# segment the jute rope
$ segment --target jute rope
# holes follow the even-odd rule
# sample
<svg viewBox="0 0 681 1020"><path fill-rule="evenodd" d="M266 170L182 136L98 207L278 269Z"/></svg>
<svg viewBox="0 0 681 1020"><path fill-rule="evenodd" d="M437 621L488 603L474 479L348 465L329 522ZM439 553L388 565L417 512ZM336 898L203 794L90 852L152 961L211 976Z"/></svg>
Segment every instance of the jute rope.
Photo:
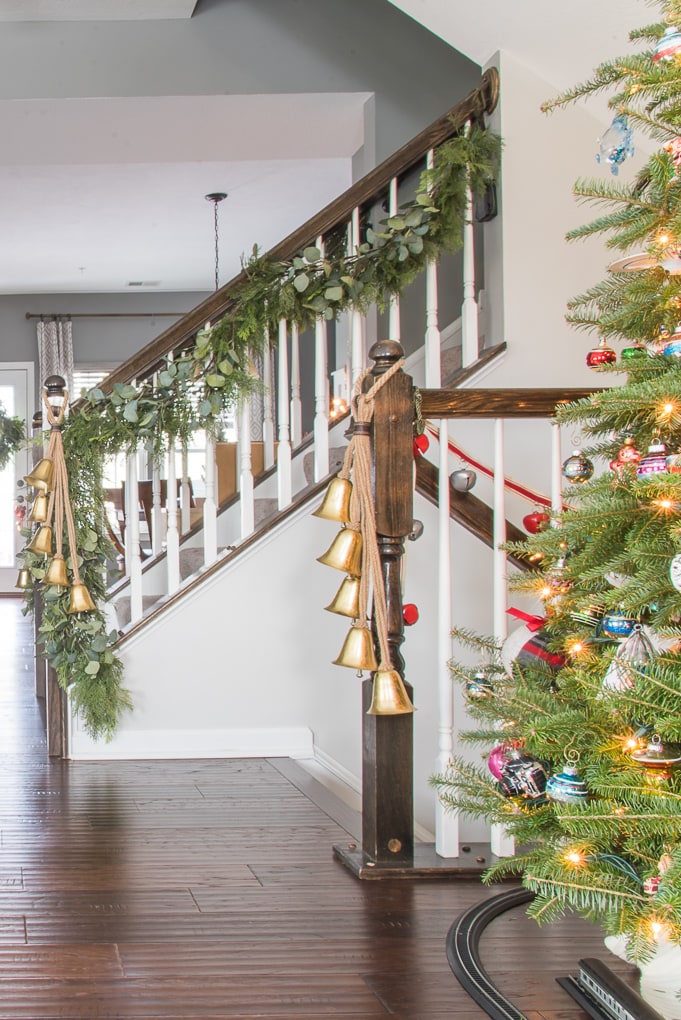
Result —
<svg viewBox="0 0 681 1020"><path fill-rule="evenodd" d="M81 585L78 563L75 526L69 494L68 477L61 430L68 401L68 391L65 391L62 406L56 409L47 400L47 391L43 390L42 397L51 431L46 457L53 461L53 485L48 505L47 522L51 522L54 510L54 527L56 551L55 555L63 556L63 532L65 518L70 554L74 585Z"/></svg>
<svg viewBox="0 0 681 1020"><path fill-rule="evenodd" d="M403 366L405 359L400 359L363 394L362 386L370 371L363 372L356 381L352 403L355 428L345 457L341 474L348 472L344 477L348 477L352 465L353 483L350 512L351 522L350 527L357 526L354 521L358 520L362 538L362 564L359 600L363 621L366 621L370 586L373 586L374 609L379 650L379 670L391 670L392 666L388 637L387 602L376 533L376 517L371 485L371 446L369 426L374 414L376 396L386 384ZM358 516L353 512L353 500L356 504Z"/></svg>

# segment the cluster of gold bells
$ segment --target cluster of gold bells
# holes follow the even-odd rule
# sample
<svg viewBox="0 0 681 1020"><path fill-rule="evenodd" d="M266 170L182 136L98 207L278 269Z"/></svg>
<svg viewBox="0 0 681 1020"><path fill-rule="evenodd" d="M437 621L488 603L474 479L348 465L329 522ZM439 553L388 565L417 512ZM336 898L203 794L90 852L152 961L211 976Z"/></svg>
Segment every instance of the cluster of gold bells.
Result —
<svg viewBox="0 0 681 1020"><path fill-rule="evenodd" d="M75 532L68 491L68 482L60 427L66 405L66 397L62 409L51 408L45 401L52 430L46 455L23 480L37 492L28 519L40 525L25 550L51 558L42 581L43 585L71 589L67 613L79 613L93 611L96 607L86 586L80 579L75 542ZM64 521L65 517L71 556L73 582L69 578L67 564L62 552ZM32 587L33 581L30 569L25 566L19 570L16 588L24 589Z"/></svg>
<svg viewBox="0 0 681 1020"><path fill-rule="evenodd" d="M313 512L313 516L342 524L341 529L326 552L318 558L318 562L344 572L346 576L333 600L326 610L353 619L353 624L345 640L340 653L334 664L373 673L373 697L367 715L396 715L412 713L414 709L400 674L396 669L379 669L373 636L365 621L365 608L361 604L361 577L363 546L362 533L355 527L348 527L351 521L350 508L352 493L352 483L348 478L336 477L330 483L320 507ZM373 583L382 583L382 579L376 577Z"/></svg>

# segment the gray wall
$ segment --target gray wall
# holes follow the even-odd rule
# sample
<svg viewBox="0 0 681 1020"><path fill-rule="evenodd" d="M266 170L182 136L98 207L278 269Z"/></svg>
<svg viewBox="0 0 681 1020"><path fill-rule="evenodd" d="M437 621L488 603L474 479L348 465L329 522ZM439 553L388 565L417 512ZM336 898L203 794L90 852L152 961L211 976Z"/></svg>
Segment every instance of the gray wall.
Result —
<svg viewBox="0 0 681 1020"><path fill-rule="evenodd" d="M465 94L479 79L479 68L384 0L200 0L191 20L140 22L5 22L0 37L0 98L42 98L367 91L375 93L376 160L382 160Z"/></svg>
<svg viewBox="0 0 681 1020"><path fill-rule="evenodd" d="M367 107L367 144L355 156L354 170L357 177L397 149L469 91L479 81L480 69L384 0L199 0L195 15L188 21L121 22L5 22L0 38L0 99L356 91L374 93ZM35 323L25 321L24 312L71 313L98 311L187 311L206 295L139 294L129 295L28 295L0 297L0 360L21 361L35 359ZM87 363L121 361L162 331L172 320L125 319L74 320L76 361Z"/></svg>

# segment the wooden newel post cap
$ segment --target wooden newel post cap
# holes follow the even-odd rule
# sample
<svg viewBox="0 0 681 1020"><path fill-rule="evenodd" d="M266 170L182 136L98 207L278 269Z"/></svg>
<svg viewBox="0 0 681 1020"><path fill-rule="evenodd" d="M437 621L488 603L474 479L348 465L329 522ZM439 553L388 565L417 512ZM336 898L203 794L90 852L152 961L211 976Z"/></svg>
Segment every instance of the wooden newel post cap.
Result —
<svg viewBox="0 0 681 1020"><path fill-rule="evenodd" d="M404 350L399 342L391 340L381 340L373 344L369 352L369 356L375 363L372 374L377 375L381 375L390 369L400 358L404 357Z"/></svg>
<svg viewBox="0 0 681 1020"><path fill-rule="evenodd" d="M42 411L36 410L33 415L31 425L31 430L38 430L42 429L43 422L43 418Z"/></svg>
<svg viewBox="0 0 681 1020"><path fill-rule="evenodd" d="M47 392L48 398L53 397L63 397L66 385L66 382L64 378L58 375L51 375L44 380L44 387Z"/></svg>

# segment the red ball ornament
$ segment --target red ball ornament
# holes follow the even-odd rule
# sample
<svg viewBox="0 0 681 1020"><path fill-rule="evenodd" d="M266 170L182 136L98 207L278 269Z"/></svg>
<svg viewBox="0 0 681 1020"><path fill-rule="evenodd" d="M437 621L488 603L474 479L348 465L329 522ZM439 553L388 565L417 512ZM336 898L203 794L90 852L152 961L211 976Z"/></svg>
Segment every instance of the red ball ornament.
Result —
<svg viewBox="0 0 681 1020"><path fill-rule="evenodd" d="M615 362L617 358L616 352L606 344L605 338L603 338L598 346L589 351L586 357L586 365L595 370L599 370L607 365Z"/></svg>
<svg viewBox="0 0 681 1020"><path fill-rule="evenodd" d="M548 526L550 522L550 517L548 513L541 511L534 511L523 518L522 522L524 527L528 532L533 535L545 530Z"/></svg>
<svg viewBox="0 0 681 1020"><path fill-rule="evenodd" d="M413 445L414 457L425 454L429 447L429 441L425 433L421 433L414 438Z"/></svg>
<svg viewBox="0 0 681 1020"><path fill-rule="evenodd" d="M419 620L419 611L416 605L412 603L403 604L403 618L405 626L412 626Z"/></svg>

